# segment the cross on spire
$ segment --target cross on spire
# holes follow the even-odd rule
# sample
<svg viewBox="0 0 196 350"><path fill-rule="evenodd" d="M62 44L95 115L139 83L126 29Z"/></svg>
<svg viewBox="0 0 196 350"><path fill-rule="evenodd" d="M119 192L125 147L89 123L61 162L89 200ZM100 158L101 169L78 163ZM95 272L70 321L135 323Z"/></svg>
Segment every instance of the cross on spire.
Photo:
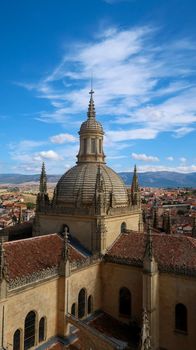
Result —
<svg viewBox="0 0 196 350"><path fill-rule="evenodd" d="M89 93L90 94L90 98L88 110L87 116L88 114L88 118L95 118L95 109L93 97L94 91L92 88L92 87L91 85L91 89Z"/></svg>

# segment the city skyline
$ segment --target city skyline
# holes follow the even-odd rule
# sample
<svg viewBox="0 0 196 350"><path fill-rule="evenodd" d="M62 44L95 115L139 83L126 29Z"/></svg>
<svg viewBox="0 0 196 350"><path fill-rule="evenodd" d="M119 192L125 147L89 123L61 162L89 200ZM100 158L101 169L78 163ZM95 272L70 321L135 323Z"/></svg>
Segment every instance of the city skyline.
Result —
<svg viewBox="0 0 196 350"><path fill-rule="evenodd" d="M1 27L3 34L1 46L2 50L1 81L0 132L1 138L0 173L36 173L40 171L41 162L45 161L47 172L60 174L75 164L79 143L78 133L81 122L85 120L88 106L91 75L93 75L94 96L97 118L103 125L105 132L105 150L107 164L117 171L132 171L136 162L139 171L160 170L167 170L183 172L196 172L195 136L196 108L195 65L194 58L196 49L195 40L194 12L195 4L191 0L189 5L184 1L166 1L158 6L154 0L145 4L141 1L98 0L94 1L74 1L66 3L59 0L36 3L31 1L12 2L12 12L6 3L1 4Z"/></svg>

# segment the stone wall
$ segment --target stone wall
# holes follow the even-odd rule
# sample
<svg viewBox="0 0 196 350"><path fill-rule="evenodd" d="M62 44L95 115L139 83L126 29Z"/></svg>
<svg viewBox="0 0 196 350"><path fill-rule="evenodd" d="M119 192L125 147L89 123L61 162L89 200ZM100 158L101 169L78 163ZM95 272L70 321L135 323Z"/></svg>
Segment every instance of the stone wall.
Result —
<svg viewBox="0 0 196 350"><path fill-rule="evenodd" d="M128 322L131 320L126 318L122 318L119 314L119 291L121 287L126 287L130 290L132 298L132 318L141 321L142 313L142 270L139 268L110 263L103 263L102 268L102 277L103 283L102 287L103 299L103 307L104 311L119 320L124 322Z"/></svg>
<svg viewBox="0 0 196 350"><path fill-rule="evenodd" d="M71 307L73 303L76 303L76 314L77 316L78 302L78 295L81 289L83 288L86 290L86 294L87 298L91 295L92 295L93 305L93 311L98 310L102 308L102 294L103 290L102 289L101 268L100 263L96 263L88 267L84 268L81 269L81 270L73 272L69 278L68 297L68 312L71 313ZM87 308L86 309L86 316L87 314ZM87 306L87 302L86 305Z"/></svg>
<svg viewBox="0 0 196 350"><path fill-rule="evenodd" d="M36 315L36 321L37 327L40 318L45 316L47 325L46 334L47 339L57 334L57 279L52 279L39 284L33 284L32 286L19 291L15 291L9 294L7 300L2 300L0 303L0 329L2 329L2 317L3 305L5 310L4 329L4 347L12 348L13 344L13 338L14 332L18 329L24 330L24 323L26 315L31 311L35 311ZM38 337L38 329L36 332Z"/></svg>
<svg viewBox="0 0 196 350"><path fill-rule="evenodd" d="M95 221L96 223L95 219L82 217L78 217L66 215L48 215L40 214L39 212L40 231L40 235L52 233L57 233L62 232L63 228L65 224L69 227L70 233L81 242L84 246L86 248L90 250L91 249L92 239L92 232L96 230Z"/></svg>
<svg viewBox="0 0 196 350"><path fill-rule="evenodd" d="M41 235L45 234L62 232L63 225L68 225L71 234L80 241L83 246L89 250L93 250L93 241L96 236L96 217L75 216L63 215L62 214L56 215L45 215L39 212L40 233ZM121 225L124 221L127 225L127 229L134 230L138 231L139 215L139 211L137 212L122 215L110 216L105 216L106 236L106 248L110 246L118 236L121 231Z"/></svg>
<svg viewBox="0 0 196 350"><path fill-rule="evenodd" d="M106 235L106 248L110 246L115 240L121 232L121 225L124 221L126 223L127 229L138 231L139 215L139 213L131 213L128 215L124 215L113 217L108 217L108 215L105 219L105 224L107 232Z"/></svg>
<svg viewBox="0 0 196 350"><path fill-rule="evenodd" d="M160 343L161 347L170 350L176 349L181 350L196 350L196 278L185 277L166 274L161 274L160 278L159 297L160 319ZM187 307L188 315L188 330L187 334L180 333L175 331L175 305L178 303L183 303Z"/></svg>

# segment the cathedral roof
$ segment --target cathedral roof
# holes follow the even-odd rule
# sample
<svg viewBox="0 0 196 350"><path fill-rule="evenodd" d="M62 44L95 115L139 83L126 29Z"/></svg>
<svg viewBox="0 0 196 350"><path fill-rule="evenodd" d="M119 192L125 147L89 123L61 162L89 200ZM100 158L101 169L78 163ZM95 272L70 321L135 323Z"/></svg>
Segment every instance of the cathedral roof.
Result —
<svg viewBox="0 0 196 350"><path fill-rule="evenodd" d="M185 236L176 235L158 234L152 234L153 242L153 248L155 259L158 264L159 270L165 272L172 272L185 274L196 275L196 239L191 237ZM145 249L146 239L146 234L136 233L133 232L128 234L121 234L117 240L114 243L108 250L105 256L105 260L120 263L138 266L143 266L143 261Z"/></svg>
<svg viewBox="0 0 196 350"><path fill-rule="evenodd" d="M112 169L108 167L104 164L92 163L86 163L82 164L79 164L68 171L62 176L57 185L56 202L59 203L73 204L74 206L77 202L81 205L92 205L95 196L96 184L97 180L98 168L100 168L101 175L106 196L106 202L110 202L111 193L112 193L114 202L116 207L124 206L128 206L128 194L127 189L122 179Z"/></svg>
<svg viewBox="0 0 196 350"><path fill-rule="evenodd" d="M12 280L36 273L49 268L58 267L62 258L62 256L64 245L64 241L59 235L55 234L49 234L51 235L46 235L32 238L9 242L4 243L3 245L5 252L5 256L6 274L9 280ZM80 251L71 245L69 245L69 252L70 262L79 261L83 261L85 257Z"/></svg>

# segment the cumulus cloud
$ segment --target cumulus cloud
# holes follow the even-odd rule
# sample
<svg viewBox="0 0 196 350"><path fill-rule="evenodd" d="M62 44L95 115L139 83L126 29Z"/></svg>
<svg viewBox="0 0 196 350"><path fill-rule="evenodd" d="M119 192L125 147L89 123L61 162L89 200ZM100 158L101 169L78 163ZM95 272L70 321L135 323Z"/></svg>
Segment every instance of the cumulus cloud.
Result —
<svg viewBox="0 0 196 350"><path fill-rule="evenodd" d="M159 133L167 131L172 132L175 137L182 137L194 130L193 125L196 121L196 88L189 82L195 68L194 53L196 48L188 37L177 41L158 45L154 37L158 30L149 26L142 26L122 30L117 27L109 27L99 33L88 42L73 43L71 49L66 47L66 52L61 61L50 74L38 82L32 83L18 83L29 91L35 91L37 97L47 99L51 105L50 112L42 111L36 119L49 123L54 122L64 125L78 123L78 119L72 118L73 114L76 118L80 113L85 113L87 109L90 71L93 71L96 94L96 102L97 114L107 116L107 121L111 120L109 136L116 142L133 139L155 139ZM126 124L131 124L130 133L126 131ZM146 136L144 134L144 129L148 130Z"/></svg>
<svg viewBox="0 0 196 350"><path fill-rule="evenodd" d="M169 156L165 158L169 161L173 161L174 159L174 157L173 156Z"/></svg>
<svg viewBox="0 0 196 350"><path fill-rule="evenodd" d="M114 142L118 142L126 140L132 140L141 139L146 140L154 138L157 134L157 131L153 129L143 128L139 128L137 129L120 130L112 131L107 131L106 134L106 138Z"/></svg>
<svg viewBox="0 0 196 350"><path fill-rule="evenodd" d="M72 142L70 143L75 142L79 141L78 140L76 137L70 134L66 133L60 133L62 134L55 135L50 138L50 141L55 144L62 144L68 142L66 143Z"/></svg>
<svg viewBox="0 0 196 350"><path fill-rule="evenodd" d="M144 154L131 153L133 154L131 155L133 159L147 162L158 162L159 160L159 158L158 157Z"/></svg>
<svg viewBox="0 0 196 350"><path fill-rule="evenodd" d="M43 159L56 160L61 160L64 158L61 156L56 152L52 150L47 150L49 151L42 151L37 154L34 158L38 160L41 158Z"/></svg>
<svg viewBox="0 0 196 350"><path fill-rule="evenodd" d="M57 123L63 125L65 132L51 137L49 141L54 145L50 146L60 157L66 158L67 154L75 156L76 152L72 153L77 139L74 135L74 128L78 129L80 124L86 117L89 95L90 75L93 70L95 93L95 102L98 119L104 121L106 132L105 142L107 149L108 158L115 159L122 156L121 149L131 147L134 140L149 140L154 139L161 133L166 132L176 138L183 137L195 130L196 116L196 89L193 82L193 77L196 66L195 58L196 48L193 42L188 38L184 38L174 41L157 42L158 29L151 26L136 26L132 28L123 29L118 27L108 27L98 33L88 41L72 43L71 47L67 47L61 60L47 76L36 82L24 82L17 84L31 92L38 98L46 99L49 104L47 111L41 111L36 117L39 121L47 123ZM29 159L23 147L23 151L17 154L18 159ZM32 152L30 159L44 158L37 152ZM68 126L73 128L73 135L69 134ZM65 150L59 149L63 143L67 146ZM71 156L68 156L67 163L72 164ZM174 157L170 156L166 159L172 163ZM144 154L138 156L154 157ZM26 142L26 148L31 147ZM106 0L112 2L116 0ZM184 165L183 160L180 165Z"/></svg>

